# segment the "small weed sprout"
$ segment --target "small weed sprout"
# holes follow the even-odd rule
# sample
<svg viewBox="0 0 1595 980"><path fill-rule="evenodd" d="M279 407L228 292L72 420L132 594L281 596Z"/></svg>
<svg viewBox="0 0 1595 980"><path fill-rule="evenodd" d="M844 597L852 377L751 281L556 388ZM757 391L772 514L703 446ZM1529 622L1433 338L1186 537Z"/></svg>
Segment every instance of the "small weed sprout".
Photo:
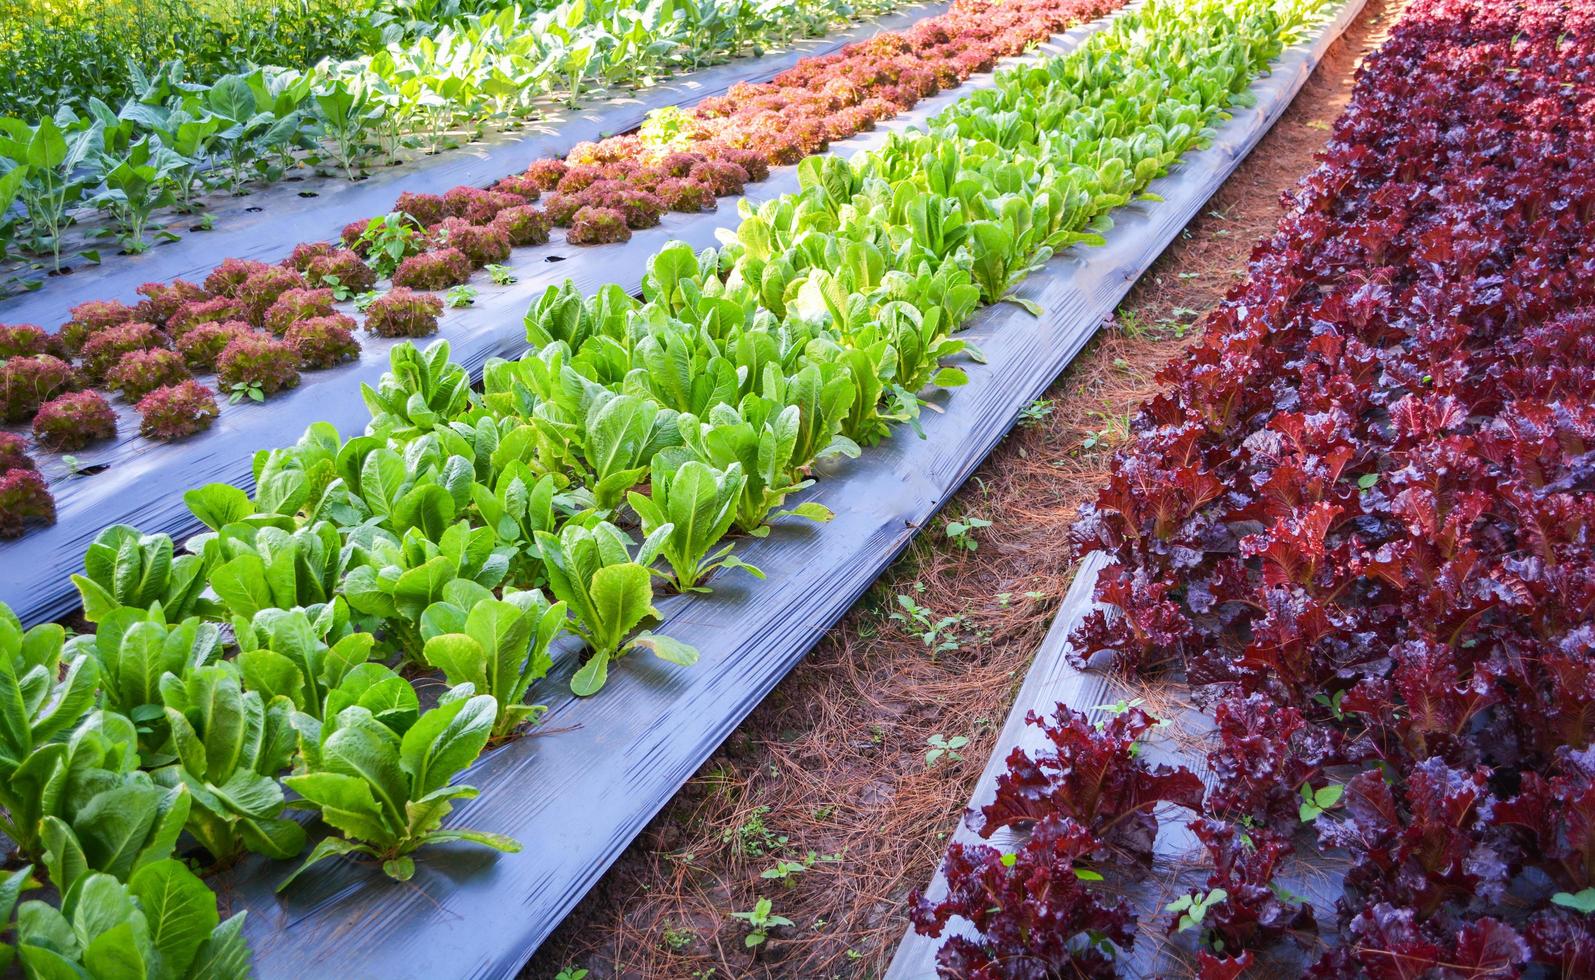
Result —
<svg viewBox="0 0 1595 980"><path fill-rule="evenodd" d="M761 897L756 901L754 909L748 912L733 912L732 916L747 923L750 931L743 941L747 948L753 948L767 942L769 930L779 927L795 925L790 919L773 913L773 904L769 899Z"/></svg>
<svg viewBox="0 0 1595 980"><path fill-rule="evenodd" d="M742 823L722 833L722 842L733 845L740 854L749 857L763 857L785 846L788 841L787 836L778 834L766 825L764 818L770 811L769 806L760 806L753 809Z"/></svg>
<svg viewBox="0 0 1595 980"><path fill-rule="evenodd" d="M944 756L953 761L962 761L963 757L958 750L968 745L970 739L965 736L955 736L950 739L938 733L927 737L926 744L932 747L925 753L925 763L928 768L934 768Z"/></svg>
<svg viewBox="0 0 1595 980"><path fill-rule="evenodd" d="M261 382L256 381L252 382L241 382L234 383L229 390L229 404L237 404L246 398L256 402L265 402L265 396Z"/></svg>
<svg viewBox="0 0 1595 980"><path fill-rule="evenodd" d="M970 552L978 551L978 543L975 539L973 532L991 527L992 522L978 517L967 517L962 520L949 522L946 526L946 535L949 541L954 547Z"/></svg>
<svg viewBox="0 0 1595 980"><path fill-rule="evenodd" d="M916 637L935 655L960 649L961 642L955 631L964 623L965 618L961 613L937 618L933 611L921 605L909 594L897 594L897 601L900 609L891 613L890 618L902 625L909 634Z"/></svg>
<svg viewBox="0 0 1595 980"><path fill-rule="evenodd" d="M1344 792L1343 784L1331 783L1315 790L1309 783L1304 782L1300 788L1301 803L1299 807L1299 818L1302 823L1311 823L1325 812L1339 804Z"/></svg>
<svg viewBox="0 0 1595 980"><path fill-rule="evenodd" d="M801 861L785 860L778 860L775 865L761 872L760 877L766 880L780 881L787 888L795 888L797 876L810 869L817 863L836 863L842 860L841 854L821 855L810 849Z"/></svg>
<svg viewBox="0 0 1595 980"><path fill-rule="evenodd" d="M1195 892L1181 896L1166 906L1165 910L1172 913L1179 913L1178 931L1186 931L1200 926L1208 910L1227 899L1227 892L1220 887L1205 893Z"/></svg>
<svg viewBox="0 0 1595 980"><path fill-rule="evenodd" d="M1054 400L1046 398L1038 398L1030 403L1021 410L1018 422L1021 427L1034 427L1042 422L1052 415L1055 409Z"/></svg>

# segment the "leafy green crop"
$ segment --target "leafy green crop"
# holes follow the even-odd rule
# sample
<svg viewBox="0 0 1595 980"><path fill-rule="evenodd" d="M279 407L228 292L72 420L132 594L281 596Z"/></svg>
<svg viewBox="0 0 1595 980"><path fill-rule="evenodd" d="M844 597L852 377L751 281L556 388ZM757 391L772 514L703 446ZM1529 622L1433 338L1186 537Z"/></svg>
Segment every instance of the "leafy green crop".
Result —
<svg viewBox="0 0 1595 980"><path fill-rule="evenodd" d="M433 542L418 528L410 528L401 539L366 525L364 537L356 539L350 571L344 582L344 594L351 609L381 624L391 643L407 656L420 662L424 640L420 632L421 615L434 603L444 599L451 582L466 581L488 589L499 584L509 568L509 554L497 544L493 528L472 528L463 521L452 525Z"/></svg>
<svg viewBox="0 0 1595 980"><path fill-rule="evenodd" d="M216 897L199 878L178 861L169 859L145 864L125 883L105 874L88 874L64 893L59 910L41 901L25 901L17 910L18 952L30 977L148 977L163 980L243 980L251 975L250 953L242 935L243 912L221 922ZM13 901L14 876L0 892Z"/></svg>
<svg viewBox="0 0 1595 980"><path fill-rule="evenodd" d="M593 695L606 684L610 661L639 646L670 662L689 667L699 659L697 650L675 639L645 631L632 636L632 632L646 619L659 617L653 602L652 579L648 567L658 555L674 526L667 524L652 530L635 560L629 554L630 539L613 525L603 521L591 528L568 524L558 536L539 531L537 538L545 563L552 593L571 611L571 629L587 643L590 657L571 680L571 690L579 696Z"/></svg>
<svg viewBox="0 0 1595 980"><path fill-rule="evenodd" d="M171 857L193 802L185 787L160 786L138 766L131 725L125 718L105 712L74 732L47 780L39 826L43 849L42 858L54 886L66 894L78 880L92 872L102 872L124 881L142 867Z"/></svg>
<svg viewBox="0 0 1595 980"><path fill-rule="evenodd" d="M221 641L217 626L192 617L172 626L165 621L162 609L123 606L104 616L95 635L73 639L71 648L91 650L100 665L100 688L105 706L127 717L139 728L138 751L155 765L169 761L168 739L160 687L167 673L181 679L194 669L221 655Z"/></svg>
<svg viewBox="0 0 1595 980"><path fill-rule="evenodd" d="M289 765L296 737L289 720L294 704L281 695L266 700L259 691L244 691L239 671L229 661L193 669L183 680L169 673L162 678L161 693L177 762L155 774L164 785L182 785L193 798L186 828L217 861L230 861L245 849L280 859L296 857L305 846L304 832L298 823L280 817L285 799L275 776Z"/></svg>
<svg viewBox="0 0 1595 980"><path fill-rule="evenodd" d="M733 543L714 550L734 522L746 479L740 463L732 463L726 470L718 470L696 460L686 460L673 470L656 462L652 470L651 497L632 492L627 496L633 510L639 515L645 535L668 529L658 552L672 570L667 580L680 592L710 592L699 581L721 567L742 568L762 580L765 573L733 556Z"/></svg>
<svg viewBox="0 0 1595 980"><path fill-rule="evenodd" d="M86 550L84 574L72 576L83 602L84 617L96 624L117 608L125 606L143 610L159 603L169 620L178 620L191 614L208 612L211 606L202 596L205 585L206 557L193 554L174 556L173 541L166 535L145 535L126 525L116 525L106 528Z"/></svg>
<svg viewBox="0 0 1595 980"><path fill-rule="evenodd" d="M4 808L3 830L22 854L37 861L42 855L41 823L48 809L47 786L64 770L70 747L59 738L76 727L94 710L100 671L98 661L86 653L78 653L67 660L62 672L64 630L58 624L45 624L24 632L10 609L0 606L0 807Z"/></svg>
<svg viewBox="0 0 1595 980"><path fill-rule="evenodd" d="M432 842L469 841L503 851L519 851L520 845L508 837L479 831L439 828L455 800L473 798L478 791L469 785L450 785L455 776L477 758L491 735L498 708L492 695L475 695L467 685L453 689L437 706L419 717L401 736L358 704L344 709L324 724L302 713L294 717L305 771L282 779L284 784L302 796L293 805L319 811L323 821L345 835L325 838L311 851L304 863L278 886L279 892L312 865L334 855L365 854L380 861L386 874L405 881L414 874L413 850Z"/></svg>
<svg viewBox="0 0 1595 980"><path fill-rule="evenodd" d="M483 590L469 605L445 601L433 604L423 616L424 656L428 663L442 670L451 686L472 685L473 689L493 697L498 709L492 736L503 737L541 714L541 709L524 703L531 682L545 675L552 664L549 647L566 625L566 605L561 601L551 605L540 591L506 592L502 600Z"/></svg>

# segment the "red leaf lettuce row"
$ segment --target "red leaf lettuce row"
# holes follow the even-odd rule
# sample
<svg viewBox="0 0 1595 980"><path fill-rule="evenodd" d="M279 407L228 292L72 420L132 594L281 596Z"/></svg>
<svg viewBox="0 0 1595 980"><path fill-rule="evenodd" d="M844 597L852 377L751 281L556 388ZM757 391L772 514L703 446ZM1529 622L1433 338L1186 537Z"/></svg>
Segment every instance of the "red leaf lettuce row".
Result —
<svg viewBox="0 0 1595 980"><path fill-rule="evenodd" d="M1073 638L1084 659L1110 652L1125 670L1177 672L1218 709L1211 814L1282 831L1290 826L1293 791L1347 778L1334 767L1381 765L1348 778L1342 804L1316 815L1323 845L1350 858L1338 947L1316 967L1321 976L1515 972L1530 962L1579 976L1595 961L1590 926L1551 901L1590 886L1588 766L1595 695L1595 243L1595 129L1588 68L1595 59L1595 13L1585 4L1417 0L1364 70L1319 167L1287 198L1288 214L1253 258L1249 276L1206 321L1203 341L1160 375L1166 389L1132 420L1133 440L1071 536L1077 552L1108 551L1116 560L1097 581L1097 596L1120 614L1093 616Z"/></svg>

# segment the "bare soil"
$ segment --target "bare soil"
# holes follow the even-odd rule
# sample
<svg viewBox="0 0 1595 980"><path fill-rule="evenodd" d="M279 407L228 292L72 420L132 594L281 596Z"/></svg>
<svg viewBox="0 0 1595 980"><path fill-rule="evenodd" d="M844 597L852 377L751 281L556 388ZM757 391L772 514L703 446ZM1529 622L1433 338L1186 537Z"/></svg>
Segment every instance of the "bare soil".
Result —
<svg viewBox="0 0 1595 980"><path fill-rule="evenodd" d="M1326 57L1279 123L1132 291L1119 313L960 491L940 517L688 782L533 958L522 976L542 980L586 968L590 980L879 977L905 929L907 896L929 880L1073 571L1066 532L1080 505L1096 493L1137 405L1156 391L1155 372L1200 333L1202 317L1246 274L1248 255L1281 216L1280 197L1311 169L1349 95L1356 68L1399 12L1400 0L1373 0ZM770 929L763 945L747 946L749 927L733 913L752 912L761 897L792 924ZM992 522L961 536L949 534L949 523L973 518ZM934 739L960 746L930 762Z"/></svg>

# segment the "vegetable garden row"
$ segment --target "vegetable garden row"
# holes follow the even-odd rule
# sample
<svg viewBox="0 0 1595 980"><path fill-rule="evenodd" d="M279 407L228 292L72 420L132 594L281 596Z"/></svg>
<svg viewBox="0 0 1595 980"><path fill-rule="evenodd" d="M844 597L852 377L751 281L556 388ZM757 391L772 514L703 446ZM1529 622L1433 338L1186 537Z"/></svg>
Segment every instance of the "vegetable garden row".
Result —
<svg viewBox="0 0 1595 980"><path fill-rule="evenodd" d="M1014 750L968 820L977 835L1029 831L1013 850L957 842L943 864L944 882L913 916L924 935L949 934L936 959L945 976L1112 974L1117 953L1141 949L1166 929L1204 977L1234 977L1255 965L1333 977L1588 976L1595 972L1595 765L1590 756L1591 651L1595 651L1595 483L1591 483L1595 189L1595 10L1582 3L1416 0L1362 74L1321 166L1303 180L1278 231L1254 256L1249 277L1209 319L1205 340L1162 375L1169 392L1144 406L1109 484L1073 530L1077 555L1112 558L1094 580L1099 607L1071 635L1077 666L1111 667L1159 705L1195 702L1212 733L1175 748L1191 768L1151 763L1157 722L1138 706L1059 705L1036 717L1045 751ZM1158 908L1136 902L1158 892L1142 865L1186 824L1196 887ZM1295 891L1303 875L1339 884L1318 907Z"/></svg>
<svg viewBox="0 0 1595 980"><path fill-rule="evenodd" d="M652 632L664 592L756 594L763 573L743 561L771 531L798 542L833 511L801 493L819 473L842 472L870 445L897 454L936 390L965 384L966 370L945 361L980 354L955 334L977 309L1007 301L1044 314L1016 290L1058 250L1103 242L1110 217L1213 131L1263 68L1317 19L1323 3L1151 2L1123 12L1068 53L1011 70L925 124L853 159L807 158L799 191L749 208L718 250L669 245L648 260L640 301L622 289L551 288L526 315L527 355L486 363L478 389L444 344L394 347L391 373L364 394L372 416L365 434L345 439L330 425L313 425L295 446L256 454L252 493L213 483L183 496L207 531L183 543L121 525L100 534L75 581L92 634L0 622L0 702L7 718L0 761L11 834L60 902L23 902L16 912L19 956L30 975L97 974L111 961L144 965L146 976L238 975L248 969L240 917L219 923L213 895L173 854L224 869L240 885L254 914L274 915L257 886L293 892L331 879L316 865L337 855L363 859L400 881L418 875L417 849L441 844L441 880L493 885L494 867L448 845L483 845L516 855L522 845L494 831L442 826L454 803L478 792L456 780L491 744L502 758L517 752L527 779L539 778L522 733L559 677L580 698L623 686L560 716L609 725L620 695L669 700L679 672L695 670L691 612ZM484 785L499 805L473 808L483 819L529 805L525 779ZM332 952L285 942L265 933L276 964ZM288 278L281 270L243 269L242 283ZM25 869L5 879L12 902L30 878ZM536 943L552 922L516 923ZM11 458L7 481L27 480L27 463ZM291 808L321 818L308 826L285 816ZM985 421L994 440L1013 414ZM712 617L719 595L692 599ZM681 757L676 785L698 763ZM599 842L606 863L621 841Z"/></svg>
<svg viewBox="0 0 1595 980"><path fill-rule="evenodd" d="M93 301L75 306L57 341L35 327L9 331L18 354L0 366L0 393L9 393L11 418L34 416L36 442L83 453L91 479L53 457L40 460L59 523L10 553L30 556L23 566L58 564L62 582L81 551L105 523L131 522L176 534L193 522L179 506L172 520L153 515L166 496L150 480L194 479L193 471L235 482L248 475L248 448L319 417L348 433L364 428L367 413L358 396L359 381L377 382L393 337L426 335L441 329L474 376L490 355L520 353L526 343L491 327L496 318L519 316L545 285L571 275L593 288L613 280L607 266L583 274L584 258L554 266L565 254L558 243L510 249L508 242L550 238L549 217L572 223L571 208L552 214L560 198L583 200L602 218L606 199L626 206L633 225L660 225L651 242L639 241L610 263L633 267L617 281L635 292L645 257L676 235L703 247L715 242L719 219L711 213L660 215L660 198L642 186L703 188L691 176L739 182L750 168L759 177L813 144L795 148L782 129L823 122L840 136L860 123L845 107L893 91L907 102L919 97L896 83L903 70L937 65L951 82L980 64L953 64L966 55L989 60L1104 7L1098 0L1006 4L1000 17L989 3L972 3L923 22L910 32L884 34L826 57L808 60L765 86L736 86L722 103L778 103L759 112L764 138L758 151L732 148L709 136L747 123L741 116L716 116L700 104L693 135L654 146L623 138L576 148L573 159L631 153L624 161L594 166L547 158L497 183L518 193L459 186L440 195L406 192L393 203L407 210L351 224L348 242L367 257L322 243L300 244L278 267L254 260L229 260L208 271L201 283L145 284L138 304ZM467 287L443 296L421 296L408 286L340 302L337 297L374 284L378 273L415 285L442 285L484 262L492 266ZM17 580L2 595L27 622L58 613L70 592L46 595L46 587ZM75 390L88 378L109 374L125 356L138 376L117 400ZM210 385L243 404L229 410L185 379L214 370L219 380ZM67 423L40 398L53 389L79 412ZM543 198L544 211L526 203L541 193L531 174L566 183ZM842 69L861 78L816 105L813 91L837 91ZM79 370L61 363L62 345L79 347ZM769 181L772 188L797 186L789 167ZM618 169L631 178L579 183ZM367 351L354 337L359 316L365 319ZM68 443L50 440L51 426L64 428ZM98 413L97 427L78 424L86 411ZM146 399L158 422L133 409ZM185 428L159 426L175 415ZM667 165L686 175L671 179Z"/></svg>
<svg viewBox="0 0 1595 980"><path fill-rule="evenodd" d="M152 238L147 229L157 214L203 212L202 195L213 190L236 194L310 168L359 178L411 148L434 154L494 127L516 129L548 109L547 98L556 93L574 107L588 88L632 85L825 30L837 21L890 8L890 3L855 5L823 0L758 5L741 0L652 0L577 0L539 11L509 5L442 25L416 25L368 56L310 67L261 66L195 83L178 59L134 76L134 91L118 109L94 97L32 118L0 117L0 259L15 245L60 267L69 227L85 206L106 214L105 233L122 251L136 253L174 235L165 228Z"/></svg>

